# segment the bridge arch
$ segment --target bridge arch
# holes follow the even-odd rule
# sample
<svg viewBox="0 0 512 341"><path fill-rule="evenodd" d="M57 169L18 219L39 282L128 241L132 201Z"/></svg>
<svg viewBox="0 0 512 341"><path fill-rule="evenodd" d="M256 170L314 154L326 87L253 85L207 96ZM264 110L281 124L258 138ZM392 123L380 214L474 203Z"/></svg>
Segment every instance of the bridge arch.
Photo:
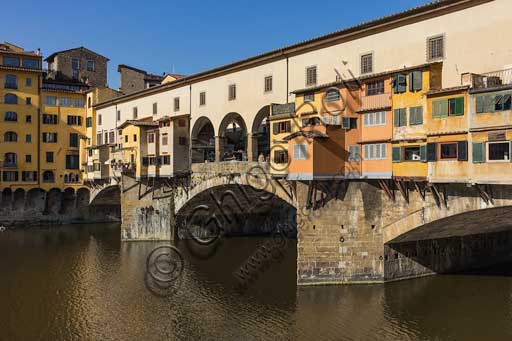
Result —
<svg viewBox="0 0 512 341"><path fill-rule="evenodd" d="M264 154L263 155L267 161L269 159L270 147L270 126L268 120L269 115L270 117L270 106L266 105L257 112L255 117L252 123L251 131L248 137L248 147L251 152L249 154L249 161L257 161L260 154Z"/></svg>
<svg viewBox="0 0 512 341"><path fill-rule="evenodd" d="M226 161L237 160L242 161L247 160L247 137L248 131L247 126L242 116L236 112L230 112L224 116L219 126L218 133L218 148L216 160L219 161Z"/></svg>
<svg viewBox="0 0 512 341"><path fill-rule="evenodd" d="M113 185L109 185L102 188L98 191L91 194L89 198L90 206L99 206L103 205L110 206L121 206L121 189L119 185L115 184Z"/></svg>
<svg viewBox="0 0 512 341"><path fill-rule="evenodd" d="M203 163L206 161L212 162L215 161L215 129L210 119L205 116L200 116L195 122L193 127L191 131L191 157L192 163Z"/></svg>

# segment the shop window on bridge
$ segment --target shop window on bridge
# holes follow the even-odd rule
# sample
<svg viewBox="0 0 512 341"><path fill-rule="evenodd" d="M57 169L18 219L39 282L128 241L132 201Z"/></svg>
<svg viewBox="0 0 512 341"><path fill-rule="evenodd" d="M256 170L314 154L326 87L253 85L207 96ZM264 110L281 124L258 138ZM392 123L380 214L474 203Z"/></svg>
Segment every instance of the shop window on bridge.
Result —
<svg viewBox="0 0 512 341"><path fill-rule="evenodd" d="M275 150L274 153L274 163L279 164L284 164L288 163L288 152L284 150Z"/></svg>
<svg viewBox="0 0 512 341"><path fill-rule="evenodd" d="M512 142L504 141L502 142L489 142L488 145L488 161L510 161L511 150L512 146Z"/></svg>

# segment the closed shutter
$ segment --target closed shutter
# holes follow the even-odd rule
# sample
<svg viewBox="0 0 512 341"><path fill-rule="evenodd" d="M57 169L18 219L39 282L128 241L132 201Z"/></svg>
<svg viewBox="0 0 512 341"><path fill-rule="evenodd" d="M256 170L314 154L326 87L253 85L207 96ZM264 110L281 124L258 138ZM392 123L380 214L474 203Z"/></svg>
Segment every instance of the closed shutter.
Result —
<svg viewBox="0 0 512 341"><path fill-rule="evenodd" d="M421 145L420 148L420 158L421 162L427 162L427 146L425 145Z"/></svg>
<svg viewBox="0 0 512 341"><path fill-rule="evenodd" d="M285 125L286 132L290 132L291 130L291 122L289 121L287 121L286 120Z"/></svg>
<svg viewBox="0 0 512 341"><path fill-rule="evenodd" d="M485 111L485 96L477 96L476 99L476 113L484 113Z"/></svg>
<svg viewBox="0 0 512 341"><path fill-rule="evenodd" d="M403 108L405 109L400 109L400 126L406 126L407 124L407 109Z"/></svg>
<svg viewBox="0 0 512 341"><path fill-rule="evenodd" d="M485 98L485 107L484 112L489 113L491 113L495 111L495 96L493 95L486 95Z"/></svg>
<svg viewBox="0 0 512 341"><path fill-rule="evenodd" d="M350 129L350 118L346 117L343 117L342 120L342 128L345 129Z"/></svg>
<svg viewBox="0 0 512 341"><path fill-rule="evenodd" d="M452 114L455 116L459 116L464 115L464 97L459 97L454 99L455 101L455 112Z"/></svg>
<svg viewBox="0 0 512 341"><path fill-rule="evenodd" d="M395 109L394 111L393 122L394 120L394 125L395 127L399 127L400 121L400 109Z"/></svg>
<svg viewBox="0 0 512 341"><path fill-rule="evenodd" d="M472 159L473 163L481 163L485 162L485 143L481 142L477 143L473 143L472 146Z"/></svg>
<svg viewBox="0 0 512 341"><path fill-rule="evenodd" d="M466 141L459 141L458 144L458 161L468 161L468 142Z"/></svg>
<svg viewBox="0 0 512 341"><path fill-rule="evenodd" d="M398 163L396 162L401 162L401 147L393 147L392 150L392 162Z"/></svg>
<svg viewBox="0 0 512 341"><path fill-rule="evenodd" d="M433 162L437 161L437 143L427 143L427 162Z"/></svg>
<svg viewBox="0 0 512 341"><path fill-rule="evenodd" d="M422 89L422 71L414 71L410 73L409 91L410 89L411 93L413 91L421 91Z"/></svg>
<svg viewBox="0 0 512 341"><path fill-rule="evenodd" d="M279 124L277 123L273 123L273 134L275 135L279 133Z"/></svg>
<svg viewBox="0 0 512 341"><path fill-rule="evenodd" d="M407 79L406 75L401 74L399 75L398 76L398 92L400 93L404 93L405 91L406 93Z"/></svg>
<svg viewBox="0 0 512 341"><path fill-rule="evenodd" d="M433 112L433 116L434 118L438 118L447 117L448 115L448 99L442 99L444 100L439 100L433 101L432 108Z"/></svg>

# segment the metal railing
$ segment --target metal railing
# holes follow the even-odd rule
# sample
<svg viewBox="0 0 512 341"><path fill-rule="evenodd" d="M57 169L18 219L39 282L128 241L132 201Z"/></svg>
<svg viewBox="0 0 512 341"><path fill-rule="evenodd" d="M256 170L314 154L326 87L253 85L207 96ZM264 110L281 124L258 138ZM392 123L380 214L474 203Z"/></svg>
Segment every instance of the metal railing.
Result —
<svg viewBox="0 0 512 341"><path fill-rule="evenodd" d="M501 70L480 74L470 74L471 78L469 79L465 78L465 82L470 84L473 88L480 89L491 88L495 88L508 85L512 85L512 68Z"/></svg>

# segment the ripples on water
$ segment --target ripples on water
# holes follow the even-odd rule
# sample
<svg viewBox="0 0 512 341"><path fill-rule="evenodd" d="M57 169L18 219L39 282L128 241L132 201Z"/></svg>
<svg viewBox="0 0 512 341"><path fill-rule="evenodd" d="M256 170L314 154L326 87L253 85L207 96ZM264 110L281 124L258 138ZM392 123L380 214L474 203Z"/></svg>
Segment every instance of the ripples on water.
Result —
<svg viewBox="0 0 512 341"><path fill-rule="evenodd" d="M283 340L295 339L310 340L512 340L512 271L482 274L440 276L383 285L296 288L296 241L289 242L285 259L280 263L272 265L249 291L242 295L232 289L234 271L263 243L263 238L237 238L225 240L214 256L206 260L193 259L184 243L178 245L186 259L182 285L177 293L166 298L155 297L145 287L144 281L146 256L160 243L147 242L123 243L119 242L119 227L110 225L92 226L65 226L49 230L11 231L0 234L0 340L160 340L164 339Z"/></svg>

